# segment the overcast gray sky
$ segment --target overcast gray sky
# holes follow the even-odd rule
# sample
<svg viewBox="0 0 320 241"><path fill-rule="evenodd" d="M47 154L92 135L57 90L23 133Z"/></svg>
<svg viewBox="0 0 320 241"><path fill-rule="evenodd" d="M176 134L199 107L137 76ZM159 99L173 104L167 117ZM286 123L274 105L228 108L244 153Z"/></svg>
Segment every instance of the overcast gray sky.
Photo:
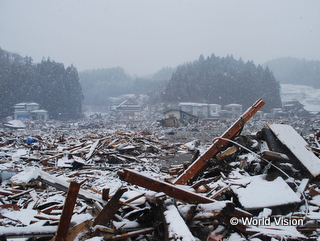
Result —
<svg viewBox="0 0 320 241"><path fill-rule="evenodd" d="M128 74L141 76L147 74L151 74L166 66L175 67L180 64L198 59L201 53L206 57L212 54L222 57L232 55L237 59L241 58L245 61L253 60L255 64L262 64L269 60L280 57L289 57L303 58L309 60L320 60L320 0L314 0L132 0L0 0L0 48L26 56L31 56L35 63L40 62L43 57L62 63L66 66L73 64L79 70L100 68L123 67Z"/></svg>

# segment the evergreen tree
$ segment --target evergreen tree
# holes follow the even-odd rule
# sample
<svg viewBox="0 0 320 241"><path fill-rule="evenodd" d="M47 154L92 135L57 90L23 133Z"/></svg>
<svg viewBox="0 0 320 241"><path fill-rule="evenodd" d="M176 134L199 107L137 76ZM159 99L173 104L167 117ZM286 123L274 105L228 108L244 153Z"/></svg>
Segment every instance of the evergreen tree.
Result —
<svg viewBox="0 0 320 241"><path fill-rule="evenodd" d="M272 73L268 68L264 69L260 66L255 66L253 62L244 63L241 59L237 61L231 55L224 58L220 58L212 55L206 59L202 56L196 61L179 66L172 76L165 90L163 97L163 101L170 102L189 102L214 103L224 105L232 103L242 104L246 108L253 104L257 99L262 98L266 101L265 110L268 111L273 107L281 107L280 86L274 77Z"/></svg>
<svg viewBox="0 0 320 241"><path fill-rule="evenodd" d="M31 56L23 58L20 56L0 49L0 102L1 112L0 117L5 117L13 114L13 106L20 102L37 102L40 106L48 111L51 118L56 119L60 118L69 119L79 118L81 116L82 94L77 71L73 66L67 68L67 71L62 64L51 61L49 57L47 60L43 59L41 63L33 64Z"/></svg>

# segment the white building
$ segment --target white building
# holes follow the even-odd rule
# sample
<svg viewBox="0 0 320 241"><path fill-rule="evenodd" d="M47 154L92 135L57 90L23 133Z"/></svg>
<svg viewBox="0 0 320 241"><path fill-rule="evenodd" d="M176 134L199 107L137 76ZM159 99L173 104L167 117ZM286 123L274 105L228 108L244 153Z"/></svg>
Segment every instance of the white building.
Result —
<svg viewBox="0 0 320 241"><path fill-rule="evenodd" d="M242 105L240 104L232 104L226 105L222 107L221 105L217 104L195 103L193 102L180 102L179 105L179 109L183 111L198 117L201 119L217 119L220 117L227 117L227 118L240 116L242 113Z"/></svg>
<svg viewBox="0 0 320 241"><path fill-rule="evenodd" d="M40 109L40 105L36 103L19 103L14 106L14 119L21 119L40 120L48 120L48 113L46 110Z"/></svg>
<svg viewBox="0 0 320 241"><path fill-rule="evenodd" d="M200 118L217 118L219 117L219 113L221 109L221 105L217 104L196 103L191 102L183 102L179 103L179 108L183 111L191 114Z"/></svg>
<svg viewBox="0 0 320 241"><path fill-rule="evenodd" d="M234 104L236 103L233 104L225 105L224 108L225 109L228 116L231 117L237 117L241 115L243 111L242 110L242 105L238 104Z"/></svg>

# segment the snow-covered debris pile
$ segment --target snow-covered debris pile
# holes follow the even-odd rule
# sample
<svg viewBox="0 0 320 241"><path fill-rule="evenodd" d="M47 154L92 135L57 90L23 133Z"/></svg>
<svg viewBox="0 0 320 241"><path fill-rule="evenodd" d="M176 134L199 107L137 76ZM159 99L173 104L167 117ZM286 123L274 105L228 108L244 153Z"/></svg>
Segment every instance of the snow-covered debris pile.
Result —
<svg viewBox="0 0 320 241"><path fill-rule="evenodd" d="M185 143L171 143L163 139L163 134L156 131L113 131L102 129L98 131L79 129L69 129L53 128L49 131L32 133L27 130L16 130L12 132L1 131L0 154L1 181L0 196L0 211L1 215L0 234L4 238L22 238L35 237L50 240L120 240L316 240L320 233L318 225L320 200L319 178L320 170L318 135L304 139L289 125L269 124L249 135L242 135L238 130L230 140L222 136L214 139L213 143L203 143L195 145L196 141ZM190 155L189 161L177 164L171 161L179 155ZM217 146L219 150L204 162L199 161ZM33 137L36 142L26 141Z"/></svg>

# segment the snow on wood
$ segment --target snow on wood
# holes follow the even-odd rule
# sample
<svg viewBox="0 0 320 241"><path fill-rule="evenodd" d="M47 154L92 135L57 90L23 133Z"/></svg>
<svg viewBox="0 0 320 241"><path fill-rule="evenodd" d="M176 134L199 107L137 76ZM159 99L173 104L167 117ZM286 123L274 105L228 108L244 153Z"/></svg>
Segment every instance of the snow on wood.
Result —
<svg viewBox="0 0 320 241"><path fill-rule="evenodd" d="M97 140L90 148L89 153L87 153L86 158L86 160L88 160L92 157L94 152L99 144L101 140Z"/></svg>
<svg viewBox="0 0 320 241"><path fill-rule="evenodd" d="M292 126L288 125L280 124L269 124L268 126L282 143L292 152L311 174L315 177L320 174L320 160L310 149L310 147L306 141L294 130Z"/></svg>
<svg viewBox="0 0 320 241"><path fill-rule="evenodd" d="M259 176L247 177L242 180L237 180L237 184L243 184L243 186L238 186L234 185L231 187L234 192L238 197L239 201L243 207L247 210L261 209L265 207L272 207L284 205L298 203L302 201L300 199L286 182L280 177L277 177L274 181L269 181L265 180L265 175L257 175Z"/></svg>
<svg viewBox="0 0 320 241"><path fill-rule="evenodd" d="M196 194L181 187L168 183L161 181L159 181L153 178L141 175L135 171L127 169L125 169L119 172L118 173L118 174L122 180L144 187L154 191L162 191L166 193L168 195L184 201L188 203L207 203L214 202L214 200Z"/></svg>
<svg viewBox="0 0 320 241"><path fill-rule="evenodd" d="M13 120L6 122L4 125L4 126L15 129L25 129L26 127L26 125L20 120Z"/></svg>
<svg viewBox="0 0 320 241"><path fill-rule="evenodd" d="M27 169L15 175L10 178L10 183L11 181L12 185L24 185L24 186L28 184L31 180L35 180L39 175L39 173L37 169L31 168L27 168Z"/></svg>
<svg viewBox="0 0 320 241"><path fill-rule="evenodd" d="M169 201L165 203L165 205L164 218L167 226L167 230L168 240L172 240L191 241L197 241L200 239L195 238L192 234L182 218L179 213L176 207Z"/></svg>
<svg viewBox="0 0 320 241"><path fill-rule="evenodd" d="M54 185L56 187L60 186L59 187L66 191L68 188L72 179L65 178L61 177L56 177L49 174L41 170L37 169L35 169L35 173L38 173L38 177L40 177L40 179L50 184L50 185ZM82 189L80 189L78 195L81 197L86 199L87 200L94 200L99 202L104 203L104 202L101 197Z"/></svg>
<svg viewBox="0 0 320 241"><path fill-rule="evenodd" d="M236 240L253 240L258 238L275 240L306 237L311 239L320 235L320 227L315 221L319 219L320 191L317 179L311 178L309 174L293 167L292 155L287 155L280 147L270 151L266 146L271 131L259 131L265 127L265 121L253 122L248 133L244 125L243 134L238 133L223 150L218 150L221 156L208 158L206 167L199 171L196 178L184 185L172 184L194 161L212 145L211 137L220 136L233 120L211 123L210 127L199 125L184 129L173 129L174 134L166 134L168 130L142 124L141 128L148 128L148 131L122 124L87 129L80 123L73 124L67 123L45 123L42 128L21 130L6 129L0 132L0 167L3 172L10 172L14 175L2 180L0 194L1 229L7 238L11 230L18 231L16 238L27 230L31 233L37 224L38 230L50 229L45 235L54 237L61 214L70 182L75 181L81 185L71 218L71 223L66 240L119 240L123 239L152 240L165 240L163 229L167 226L168 234L175 240L213 240L217 239ZM271 226L255 225L246 225L240 222L236 225L231 223L232 218L271 219ZM299 221L299 225L292 224L288 226L275 225L273 221L290 217ZM93 233L94 220L105 213L104 209L113 213L108 220L102 219L103 226L97 224ZM111 199L120 188L126 190L118 201L119 207L109 208L112 204ZM307 138L308 142L314 151L319 147L314 138ZM37 137L38 143L25 143L27 137ZM159 217L165 213L166 218L162 223ZM257 132L252 134L253 127ZM190 131L195 128L200 131Z"/></svg>
<svg viewBox="0 0 320 241"><path fill-rule="evenodd" d="M52 237L55 233L57 229L57 226L37 226L33 227L30 225L26 227L14 227L10 228L6 227L0 227L0 236L4 235L6 237L16 238L19 237L26 237L24 238L31 237Z"/></svg>

